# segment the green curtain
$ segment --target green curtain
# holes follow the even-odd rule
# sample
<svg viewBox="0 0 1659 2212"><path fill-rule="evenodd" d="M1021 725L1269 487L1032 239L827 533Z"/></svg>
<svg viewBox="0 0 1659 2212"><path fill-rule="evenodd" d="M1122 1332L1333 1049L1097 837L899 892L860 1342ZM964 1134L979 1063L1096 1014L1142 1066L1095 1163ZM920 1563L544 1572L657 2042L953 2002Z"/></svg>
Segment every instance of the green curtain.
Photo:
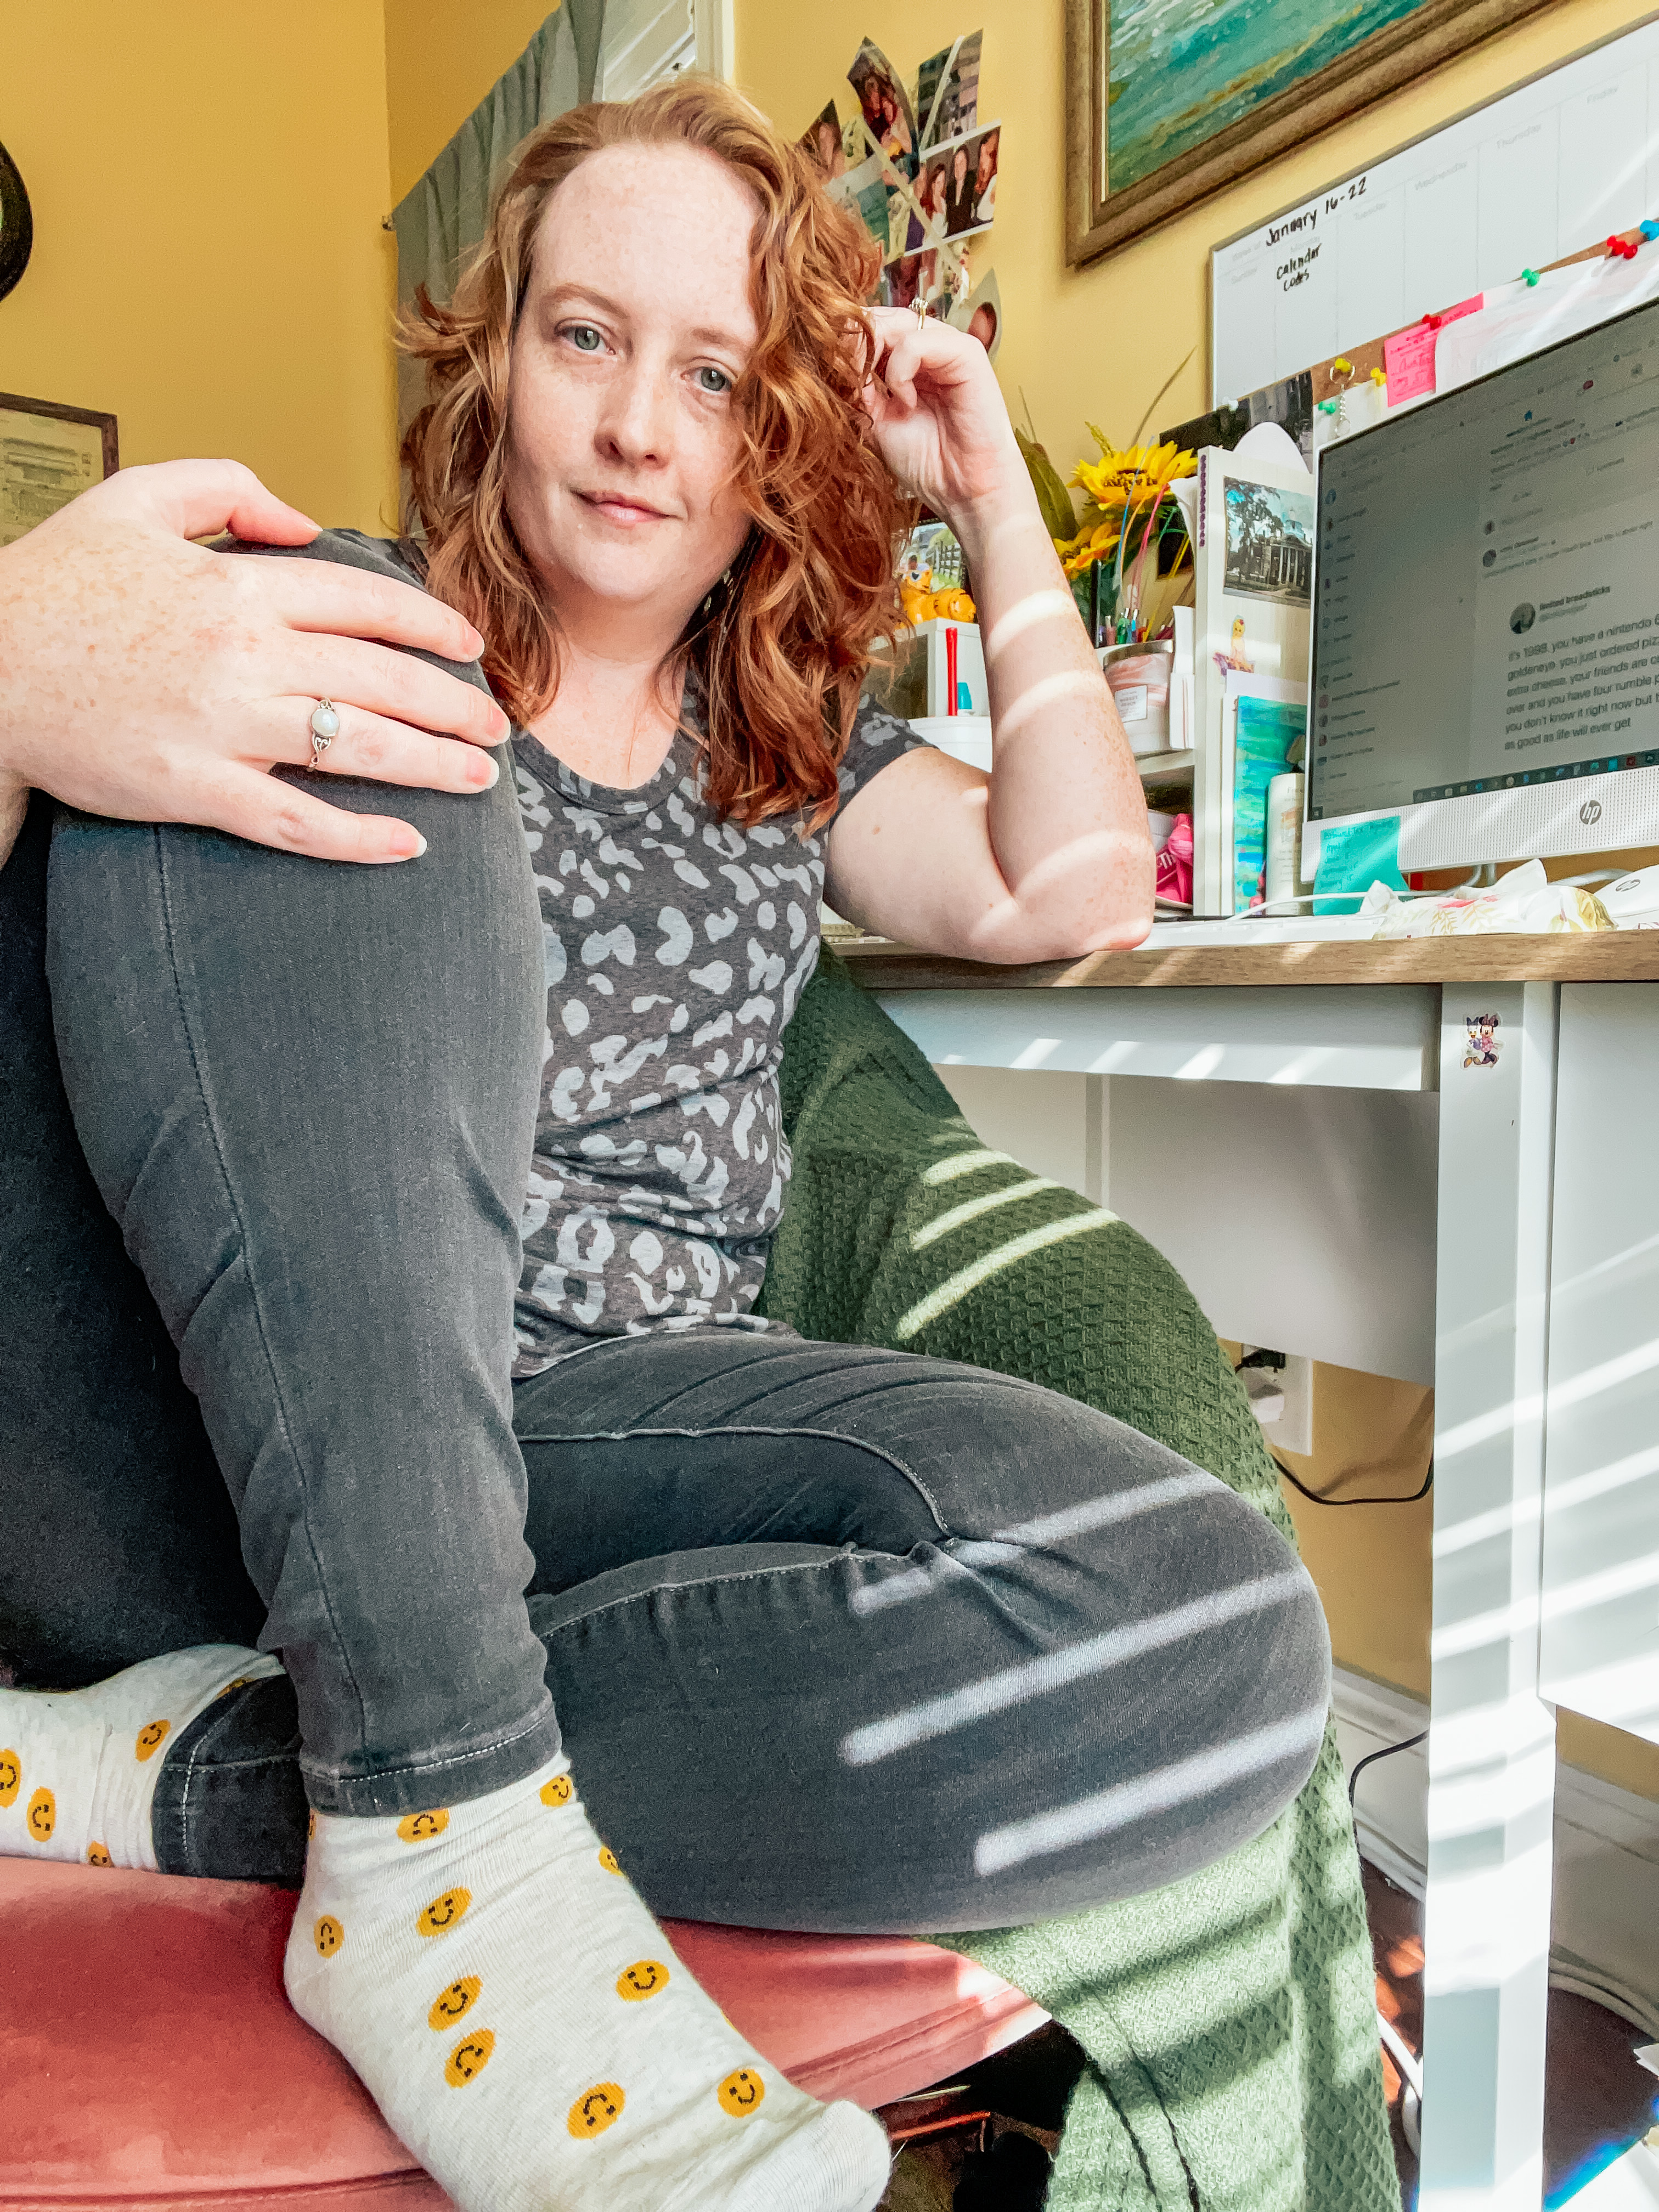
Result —
<svg viewBox="0 0 1659 2212"><path fill-rule="evenodd" d="M535 128L594 97L600 66L605 0L564 0L397 207L392 217L398 240L399 306L408 306L421 283L435 301L450 299L461 260L483 236L492 189L520 143ZM421 367L399 356L399 433L421 402L423 386Z"/></svg>

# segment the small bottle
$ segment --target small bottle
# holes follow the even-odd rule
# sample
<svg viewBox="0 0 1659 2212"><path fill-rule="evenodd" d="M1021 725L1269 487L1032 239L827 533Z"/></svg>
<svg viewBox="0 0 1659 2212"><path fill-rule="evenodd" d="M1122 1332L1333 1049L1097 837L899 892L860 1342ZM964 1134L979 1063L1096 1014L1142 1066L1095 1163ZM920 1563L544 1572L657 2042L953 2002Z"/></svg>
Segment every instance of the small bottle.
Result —
<svg viewBox="0 0 1659 2212"><path fill-rule="evenodd" d="M1273 777L1268 785L1266 813L1265 911L1269 915L1296 915L1301 873L1300 862L1305 778L1301 772L1287 772Z"/></svg>

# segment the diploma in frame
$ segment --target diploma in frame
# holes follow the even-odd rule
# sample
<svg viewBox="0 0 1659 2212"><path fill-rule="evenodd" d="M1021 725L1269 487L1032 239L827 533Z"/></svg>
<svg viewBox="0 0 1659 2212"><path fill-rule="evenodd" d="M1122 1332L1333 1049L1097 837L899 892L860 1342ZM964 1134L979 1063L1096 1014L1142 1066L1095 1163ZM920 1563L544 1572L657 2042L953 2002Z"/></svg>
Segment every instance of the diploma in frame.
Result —
<svg viewBox="0 0 1659 2212"><path fill-rule="evenodd" d="M0 547L13 542L88 487L115 472L119 464L116 416L0 392Z"/></svg>

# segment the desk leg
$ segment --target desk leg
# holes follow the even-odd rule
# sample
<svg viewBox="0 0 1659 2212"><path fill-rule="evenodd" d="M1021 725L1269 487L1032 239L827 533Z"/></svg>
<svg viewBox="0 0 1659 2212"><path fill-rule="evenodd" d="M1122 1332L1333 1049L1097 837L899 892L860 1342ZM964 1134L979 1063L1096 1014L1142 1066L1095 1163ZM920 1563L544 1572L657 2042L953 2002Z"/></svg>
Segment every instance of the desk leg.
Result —
<svg viewBox="0 0 1659 2212"><path fill-rule="evenodd" d="M1442 1010L1436 1381L1436 1461L1421 2212L1537 2212L1542 2192L1541 2130L1550 1923L1554 1742L1553 1710L1537 1695L1541 1490L1557 1006L1553 984L1445 987ZM1465 1064L1481 1054L1480 1019L1496 1015L1496 1065Z"/></svg>

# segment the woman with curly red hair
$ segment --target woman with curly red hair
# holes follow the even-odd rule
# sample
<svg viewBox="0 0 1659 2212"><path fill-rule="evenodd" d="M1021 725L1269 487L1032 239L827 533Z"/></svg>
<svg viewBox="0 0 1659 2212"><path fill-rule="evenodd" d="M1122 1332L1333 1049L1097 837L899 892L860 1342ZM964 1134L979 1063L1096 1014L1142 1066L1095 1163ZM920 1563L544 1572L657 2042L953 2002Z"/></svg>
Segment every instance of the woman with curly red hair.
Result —
<svg viewBox="0 0 1659 2212"><path fill-rule="evenodd" d="M147 829L83 812L57 823L43 953L45 823L35 810L0 881L0 921L17 947L8 1142L27 1150L31 1272L0 1316L32 1426L12 1440L11 1582L0 1634L21 1688L0 1691L0 1734L22 1777L0 1809L0 1849L305 1882L285 1967L294 2003L356 2066L397 2130L462 2207L854 2211L883 2192L885 2139L866 2116L801 2096L728 2027L667 1948L651 1911L758 1926L917 1930L1008 1925L1168 1882L1261 1831L1310 1772L1323 1723L1328 1648L1313 1588L1274 1531L1214 1480L1081 1404L971 1368L802 1338L756 1310L790 1174L777 1088L785 1027L817 957L819 903L935 951L1016 962L1137 942L1150 920L1152 862L1139 787L980 346L936 322L863 310L875 256L797 152L726 89L684 81L625 106L578 110L526 143L454 300L410 331L430 387L404 446L422 545L325 535L312 556L426 592L476 627L512 751L402 750L401 720L469 733L422 669L318 641L290 707L267 720L256 655L176 584L167 681L216 696L241 666L240 750L190 796L178 726L117 773L26 641L7 681L67 734L58 758L13 744L12 775L108 813L220 823ZM919 497L962 538L984 626L995 767L963 767L860 697L874 643L897 623L894 552ZM82 519L44 537L40 559L113 586L131 544L115 530L89 567ZM385 601L366 625L460 655L465 632ZM232 838L261 758L283 789L267 844ZM413 841L370 813L374 773L450 790L410 795ZM150 647L76 672L120 714ZM325 630L283 566L202 556L279 592ZM295 851L348 853L325 793L385 870L325 866ZM216 1504L188 1385L240 1528ZM1044 1842L986 1855L978 1842L1036 1820ZM88 1202L88 1165L142 1284ZM246 518L304 536L248 493Z"/></svg>

